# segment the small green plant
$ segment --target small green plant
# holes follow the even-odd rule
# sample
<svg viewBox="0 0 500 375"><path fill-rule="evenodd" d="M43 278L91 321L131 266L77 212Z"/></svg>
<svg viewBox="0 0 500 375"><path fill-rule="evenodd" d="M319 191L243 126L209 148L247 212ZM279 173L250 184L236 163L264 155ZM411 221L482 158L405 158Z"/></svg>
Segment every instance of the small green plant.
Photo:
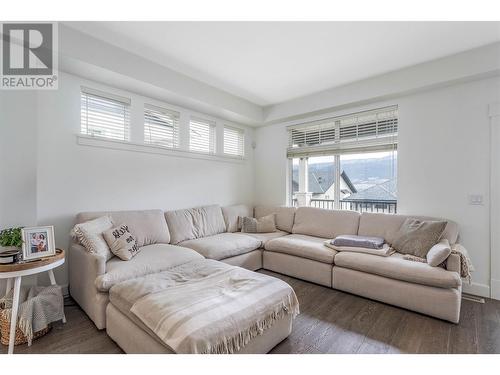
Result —
<svg viewBox="0 0 500 375"><path fill-rule="evenodd" d="M19 248L22 246L23 242L21 231L22 227L18 227L16 228L10 228L0 231L0 246L4 247L13 246Z"/></svg>

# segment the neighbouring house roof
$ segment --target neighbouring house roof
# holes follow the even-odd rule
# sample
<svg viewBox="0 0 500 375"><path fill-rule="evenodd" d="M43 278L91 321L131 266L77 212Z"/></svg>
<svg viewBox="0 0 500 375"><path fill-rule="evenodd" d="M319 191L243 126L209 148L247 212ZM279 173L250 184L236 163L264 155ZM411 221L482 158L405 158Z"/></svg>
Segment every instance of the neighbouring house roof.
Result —
<svg viewBox="0 0 500 375"><path fill-rule="evenodd" d="M333 168L315 168L310 166L309 170L308 181L308 189L310 193L317 194L323 194L327 192L331 187L334 183L335 179ZM353 194L357 191L345 171L342 170L341 177L344 181ZM294 191L298 191L298 181L293 180L292 182Z"/></svg>
<svg viewBox="0 0 500 375"><path fill-rule="evenodd" d="M363 190L354 193L347 197L342 200L344 201L397 201L397 179L392 179Z"/></svg>
<svg viewBox="0 0 500 375"><path fill-rule="evenodd" d="M342 171L341 176L344 181L349 188L352 194L357 192L357 190L346 173L344 172L346 171Z"/></svg>

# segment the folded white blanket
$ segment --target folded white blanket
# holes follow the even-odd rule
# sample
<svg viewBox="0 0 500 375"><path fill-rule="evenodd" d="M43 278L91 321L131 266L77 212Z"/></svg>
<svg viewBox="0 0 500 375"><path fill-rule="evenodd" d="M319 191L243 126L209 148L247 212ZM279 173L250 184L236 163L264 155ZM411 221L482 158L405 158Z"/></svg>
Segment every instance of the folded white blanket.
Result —
<svg viewBox="0 0 500 375"><path fill-rule="evenodd" d="M179 266L158 274L134 280L118 287L129 296L138 296L130 311L158 336L157 337L177 353L232 353L240 350L253 338L260 335L277 321L288 315L296 316L299 312L299 303L293 290L287 283L275 278L218 262L204 259Z"/></svg>
<svg viewBox="0 0 500 375"><path fill-rule="evenodd" d="M358 247L340 246L336 246L331 244L331 240L324 241L324 245L339 252L351 252L362 253L386 257L394 254L395 250L387 244L384 244L382 248L380 249L366 248Z"/></svg>

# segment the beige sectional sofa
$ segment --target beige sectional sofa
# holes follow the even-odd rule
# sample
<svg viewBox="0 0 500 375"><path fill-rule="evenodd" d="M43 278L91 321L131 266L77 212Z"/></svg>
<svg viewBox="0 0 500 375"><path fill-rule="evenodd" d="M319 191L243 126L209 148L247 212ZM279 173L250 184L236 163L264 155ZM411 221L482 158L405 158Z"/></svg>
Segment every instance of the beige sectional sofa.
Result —
<svg viewBox="0 0 500 375"><path fill-rule="evenodd" d="M339 253L323 245L324 241L341 234L358 234L384 237L389 244L394 239L394 235L407 216L397 215L362 213L312 208L270 207L258 206L254 209L244 205L226 207L212 206L164 212L160 210L79 213L75 219L78 224L106 214L111 216L114 223L127 223L130 231L136 235L141 251L131 261L123 261L115 257L106 262L105 258L89 253L79 244L72 243L69 253L70 294L100 329L106 328L106 308L109 302L109 289L119 282L162 271L204 257L253 270L266 269L384 302L454 322L459 320L461 296L460 262L457 256L452 254L448 259L446 269L403 259L401 255L395 254L389 257L344 252ZM276 215L277 231L273 233L251 234L238 232L238 216L249 216L262 217L271 213ZM449 221L443 235L453 244L458 240L458 230L456 223Z"/></svg>
<svg viewBox="0 0 500 375"><path fill-rule="evenodd" d="M401 254L396 253L388 257L348 252L337 252L324 246L322 241L336 237L340 234L353 234L382 237L391 245L397 231L408 216L398 215L342 211L303 207L295 210L290 207L288 215L294 217L294 224L289 235L266 242L263 254L263 268L394 305L457 323L460 315L461 295L460 261L457 255L451 254L446 263L446 269L404 259ZM449 220L442 237L448 239L451 244L456 244L458 237L458 225ZM434 219L430 217L411 216L423 219ZM255 208L256 216L259 216L260 208Z"/></svg>

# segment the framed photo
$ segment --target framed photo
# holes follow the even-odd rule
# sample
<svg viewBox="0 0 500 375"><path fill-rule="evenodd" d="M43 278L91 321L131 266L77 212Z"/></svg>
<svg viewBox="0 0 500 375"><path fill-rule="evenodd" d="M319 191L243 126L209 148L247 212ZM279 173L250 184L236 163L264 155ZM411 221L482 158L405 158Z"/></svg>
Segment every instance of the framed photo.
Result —
<svg viewBox="0 0 500 375"><path fill-rule="evenodd" d="M23 260L32 260L55 255L54 226L44 226L40 227L22 228L23 246Z"/></svg>

